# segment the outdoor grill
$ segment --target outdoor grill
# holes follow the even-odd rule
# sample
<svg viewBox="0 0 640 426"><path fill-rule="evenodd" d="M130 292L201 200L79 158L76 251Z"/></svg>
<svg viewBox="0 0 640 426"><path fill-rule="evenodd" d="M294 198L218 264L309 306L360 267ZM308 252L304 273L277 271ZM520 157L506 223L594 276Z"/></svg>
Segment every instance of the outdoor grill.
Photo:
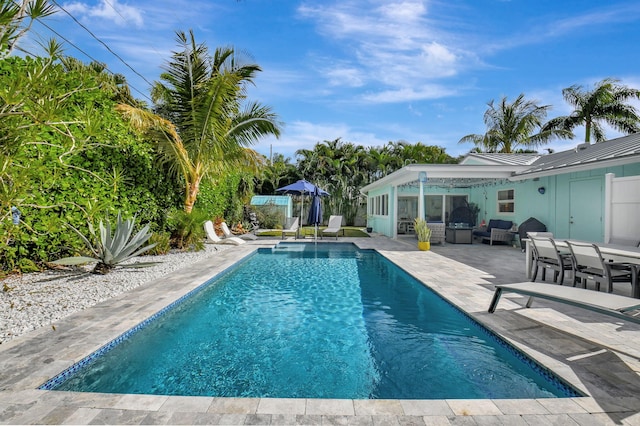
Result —
<svg viewBox="0 0 640 426"><path fill-rule="evenodd" d="M519 224L518 230L521 248L524 251L526 247L526 243L524 240L527 236L527 232L547 232L547 227L543 223L532 217Z"/></svg>

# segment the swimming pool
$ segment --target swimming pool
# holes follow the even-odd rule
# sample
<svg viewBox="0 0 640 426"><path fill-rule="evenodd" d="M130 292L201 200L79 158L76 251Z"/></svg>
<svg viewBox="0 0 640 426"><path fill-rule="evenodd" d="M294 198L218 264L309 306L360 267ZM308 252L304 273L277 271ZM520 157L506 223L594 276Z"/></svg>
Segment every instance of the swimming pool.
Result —
<svg viewBox="0 0 640 426"><path fill-rule="evenodd" d="M438 399L469 398L533 398L575 396L579 394L455 308L374 251L360 250L349 244L293 244L279 244L272 250L264 249L204 285L165 311L131 331L43 385L44 389L148 394L259 397Z"/></svg>

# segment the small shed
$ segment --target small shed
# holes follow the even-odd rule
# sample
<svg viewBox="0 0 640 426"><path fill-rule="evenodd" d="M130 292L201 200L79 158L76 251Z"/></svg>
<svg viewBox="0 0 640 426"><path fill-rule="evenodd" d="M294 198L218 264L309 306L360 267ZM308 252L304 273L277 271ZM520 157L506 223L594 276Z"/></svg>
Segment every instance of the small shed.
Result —
<svg viewBox="0 0 640 426"><path fill-rule="evenodd" d="M256 208L256 209L276 215L282 218L293 217L293 202L291 196L287 195L257 195L252 197L250 204Z"/></svg>

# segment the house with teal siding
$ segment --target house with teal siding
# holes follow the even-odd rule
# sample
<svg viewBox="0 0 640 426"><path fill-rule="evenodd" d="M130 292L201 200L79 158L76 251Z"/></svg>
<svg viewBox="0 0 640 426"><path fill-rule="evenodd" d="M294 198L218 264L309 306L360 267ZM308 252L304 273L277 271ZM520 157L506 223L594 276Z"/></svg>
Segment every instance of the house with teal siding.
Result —
<svg viewBox="0 0 640 426"><path fill-rule="evenodd" d="M412 232L412 222L417 217L423 217L428 221L449 223L454 209L469 204L478 210L476 225L494 219L508 220L517 225L532 217L542 222L555 237L607 243L613 236L628 236L640 240L640 133L595 144L580 144L568 151L545 154L508 154L470 153L458 164L451 165L435 164L415 164L409 165L366 186L361 191L367 195L367 224L373 231L395 238L399 235Z"/></svg>

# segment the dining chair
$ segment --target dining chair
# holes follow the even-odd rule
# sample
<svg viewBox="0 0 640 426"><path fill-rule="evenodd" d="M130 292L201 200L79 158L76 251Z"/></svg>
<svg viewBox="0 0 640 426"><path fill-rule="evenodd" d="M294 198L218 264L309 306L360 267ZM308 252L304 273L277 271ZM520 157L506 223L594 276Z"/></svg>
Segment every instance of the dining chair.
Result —
<svg viewBox="0 0 640 426"><path fill-rule="evenodd" d="M607 292L611 293L613 290L613 282L628 282L632 284L632 289L637 286L638 272L637 266L632 264L619 262L610 262L605 260L596 244L582 243L571 241L566 242L570 250L573 258L574 272L574 287L580 282L585 289L587 284L587 280L595 281L596 285L596 290L600 290L601 283L607 284Z"/></svg>
<svg viewBox="0 0 640 426"><path fill-rule="evenodd" d="M529 235L532 244L534 260L533 265L534 270L531 276L531 281L535 281L538 273L538 268L542 267L542 280L546 280L546 269L554 270L554 275L553 280L561 285L563 284L565 271L573 270L573 266L571 254L568 250L562 251L558 249L553 239L549 237L536 237Z"/></svg>

